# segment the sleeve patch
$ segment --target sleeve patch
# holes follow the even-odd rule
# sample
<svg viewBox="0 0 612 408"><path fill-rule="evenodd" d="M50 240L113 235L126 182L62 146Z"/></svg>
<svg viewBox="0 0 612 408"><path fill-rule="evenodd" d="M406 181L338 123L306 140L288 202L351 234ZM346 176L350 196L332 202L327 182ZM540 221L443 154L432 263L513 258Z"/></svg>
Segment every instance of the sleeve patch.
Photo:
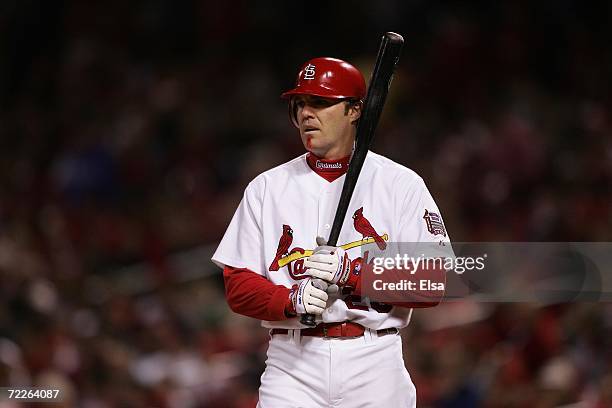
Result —
<svg viewBox="0 0 612 408"><path fill-rule="evenodd" d="M446 238L446 231L440 215L436 213L428 211L429 210L425 209L425 213L423 217L426 223L428 231L433 235L442 235Z"/></svg>

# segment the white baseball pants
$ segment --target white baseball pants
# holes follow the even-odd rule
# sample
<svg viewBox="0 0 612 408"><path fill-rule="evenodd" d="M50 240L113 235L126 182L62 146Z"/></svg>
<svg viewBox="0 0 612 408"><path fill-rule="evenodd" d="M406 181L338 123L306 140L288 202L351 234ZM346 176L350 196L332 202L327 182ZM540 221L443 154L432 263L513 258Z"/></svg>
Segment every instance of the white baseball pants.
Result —
<svg viewBox="0 0 612 408"><path fill-rule="evenodd" d="M416 389L404 365L400 335L390 334L378 337L375 331L366 329L364 336L357 338L334 339L317 337L299 336L299 330L289 330L289 334L276 334L271 337L267 353L266 368L261 378L258 408L357 408L376 407L411 408L416 407Z"/></svg>

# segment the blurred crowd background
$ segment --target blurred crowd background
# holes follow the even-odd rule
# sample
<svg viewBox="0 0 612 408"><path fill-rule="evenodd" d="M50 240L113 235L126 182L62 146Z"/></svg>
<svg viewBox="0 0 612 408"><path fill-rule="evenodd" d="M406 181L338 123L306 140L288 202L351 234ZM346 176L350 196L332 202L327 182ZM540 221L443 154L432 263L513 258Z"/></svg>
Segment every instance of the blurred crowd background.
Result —
<svg viewBox="0 0 612 408"><path fill-rule="evenodd" d="M425 179L442 212L453 241L612 241L612 4L603 0L442 2L433 0L329 2L170 1L67 1L4 0L0 8L0 386L37 385L60 387L67 394L63 407L254 407L268 336L256 321L233 314L225 304L221 272L209 260L250 180L260 172L302 154L303 148L278 94L292 86L300 64L313 56L334 56L348 60L370 75L381 33L396 30L407 40L373 149L417 171ZM419 392L419 407L612 407L611 305L606 303L542 304L478 304L459 302L414 312L413 322L403 332L405 361Z"/></svg>

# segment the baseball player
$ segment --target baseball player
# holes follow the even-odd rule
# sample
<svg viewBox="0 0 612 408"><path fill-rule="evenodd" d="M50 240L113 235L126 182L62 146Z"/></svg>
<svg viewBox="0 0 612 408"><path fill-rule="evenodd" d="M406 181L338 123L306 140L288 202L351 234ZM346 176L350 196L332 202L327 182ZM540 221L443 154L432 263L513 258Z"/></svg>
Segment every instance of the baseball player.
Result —
<svg viewBox="0 0 612 408"><path fill-rule="evenodd" d="M265 370L261 378L258 407L415 407L416 390L404 365L399 329L408 325L412 311L409 304L386 304L371 302L361 295L362 244L370 243L383 250L389 242L449 242L438 208L422 179L413 171L373 152L368 153L353 195L338 241L338 248L326 245L354 145L357 125L366 93L366 85L362 74L351 64L335 58L315 58L306 62L299 72L295 87L281 95L288 100L291 121L298 128L306 153L286 163L260 174L250 183L212 260L223 269L228 304L234 312L262 320L262 325L271 331ZM301 324L299 316L305 313L316 314L318 326L309 328ZM436 228L431 227L430 217L437 219Z"/></svg>

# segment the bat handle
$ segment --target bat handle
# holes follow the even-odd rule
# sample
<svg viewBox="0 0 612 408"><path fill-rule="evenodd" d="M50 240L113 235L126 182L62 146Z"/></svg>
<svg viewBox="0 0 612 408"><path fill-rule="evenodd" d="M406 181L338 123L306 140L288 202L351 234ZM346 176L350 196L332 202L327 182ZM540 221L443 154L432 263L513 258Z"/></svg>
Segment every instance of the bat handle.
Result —
<svg viewBox="0 0 612 408"><path fill-rule="evenodd" d="M300 322L304 325L311 327L317 326L316 325L316 316L313 314L302 314L300 320Z"/></svg>

